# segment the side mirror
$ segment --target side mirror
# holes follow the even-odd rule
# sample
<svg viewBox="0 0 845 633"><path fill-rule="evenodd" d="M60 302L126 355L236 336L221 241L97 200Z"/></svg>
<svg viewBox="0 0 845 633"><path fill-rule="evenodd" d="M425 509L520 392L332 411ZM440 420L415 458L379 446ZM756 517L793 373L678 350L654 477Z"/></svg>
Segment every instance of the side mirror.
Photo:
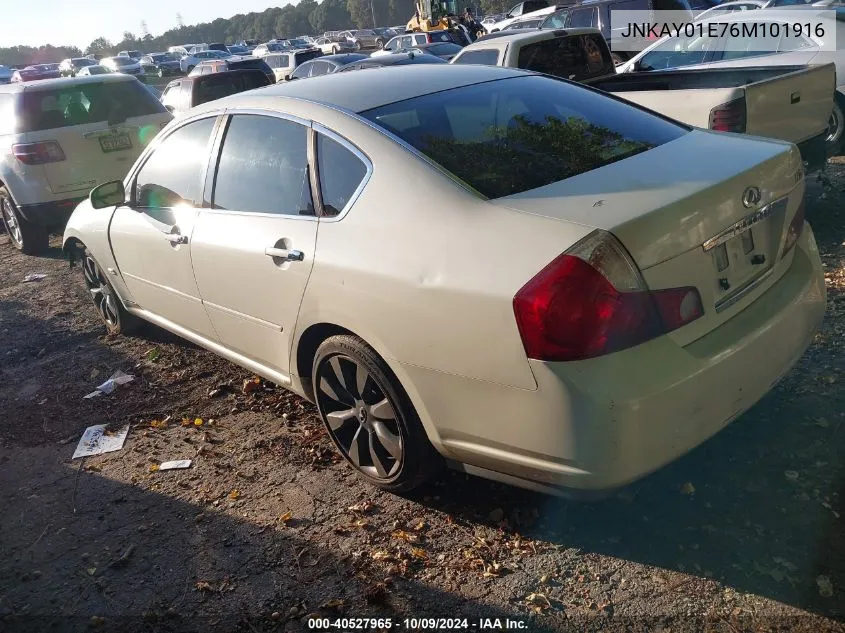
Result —
<svg viewBox="0 0 845 633"><path fill-rule="evenodd" d="M174 113L175 111L175 107L172 105L165 105L165 107L170 113Z"/></svg>
<svg viewBox="0 0 845 633"><path fill-rule="evenodd" d="M94 209L101 209L116 206L122 204L126 201L126 196L124 186L122 181L112 181L100 185L96 187L90 192L89 197L91 205Z"/></svg>

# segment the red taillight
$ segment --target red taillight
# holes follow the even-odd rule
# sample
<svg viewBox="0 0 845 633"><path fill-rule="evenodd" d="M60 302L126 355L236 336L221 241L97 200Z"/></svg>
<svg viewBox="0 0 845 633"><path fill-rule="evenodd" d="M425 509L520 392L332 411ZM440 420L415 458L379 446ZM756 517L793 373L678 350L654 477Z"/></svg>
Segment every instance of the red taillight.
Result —
<svg viewBox="0 0 845 633"><path fill-rule="evenodd" d="M15 157L21 162L28 165L36 165L48 163L64 161L65 155L60 145L54 141L48 141L44 142L23 144L16 144L12 145L12 150Z"/></svg>
<svg viewBox="0 0 845 633"><path fill-rule="evenodd" d="M785 257L794 246L802 234L805 221L805 205L803 197L801 202L787 230L784 247L780 258Z"/></svg>
<svg viewBox="0 0 845 633"><path fill-rule="evenodd" d="M518 292L513 301L516 320L528 357L545 361L571 361L597 357L634 346L678 328L700 317L703 309L698 291L691 287L649 291L638 269L618 240L605 231L596 231L553 261Z"/></svg>
<svg viewBox="0 0 845 633"><path fill-rule="evenodd" d="M746 106L744 98L740 98L713 108L710 113L709 122L709 128L715 131L744 133L746 128Z"/></svg>

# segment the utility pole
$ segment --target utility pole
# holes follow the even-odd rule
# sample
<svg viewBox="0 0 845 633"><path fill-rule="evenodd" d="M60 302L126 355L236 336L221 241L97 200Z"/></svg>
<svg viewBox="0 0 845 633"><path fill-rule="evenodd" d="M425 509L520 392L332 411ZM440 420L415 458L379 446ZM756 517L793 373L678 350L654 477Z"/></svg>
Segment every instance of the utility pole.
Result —
<svg viewBox="0 0 845 633"><path fill-rule="evenodd" d="M373 28L376 28L376 22L374 8L374 0L370 0L371 2L371 7L373 22Z"/></svg>

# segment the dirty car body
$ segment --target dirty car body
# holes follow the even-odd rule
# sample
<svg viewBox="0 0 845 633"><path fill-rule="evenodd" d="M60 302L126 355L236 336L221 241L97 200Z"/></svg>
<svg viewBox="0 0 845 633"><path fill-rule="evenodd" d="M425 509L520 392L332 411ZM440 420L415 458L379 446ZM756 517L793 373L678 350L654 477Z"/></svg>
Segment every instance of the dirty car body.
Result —
<svg viewBox="0 0 845 633"><path fill-rule="evenodd" d="M96 210L89 201L76 208L63 238L66 250L84 245L128 313L155 323L315 402L339 451L368 481L387 489L409 489L422 480L407 470L442 459L467 472L549 492L614 489L654 471L712 436L765 395L805 352L823 316L826 290L813 232L803 219L804 175L798 150L789 143L695 130L585 86L519 70L478 66L421 65L363 73L339 73L234 96L202 106L167 127L123 180L127 202ZM420 191L438 191L438 202L404 195L409 181ZM172 164L188 176L180 183L170 177ZM260 166L250 173L232 170L242 162Z"/></svg>

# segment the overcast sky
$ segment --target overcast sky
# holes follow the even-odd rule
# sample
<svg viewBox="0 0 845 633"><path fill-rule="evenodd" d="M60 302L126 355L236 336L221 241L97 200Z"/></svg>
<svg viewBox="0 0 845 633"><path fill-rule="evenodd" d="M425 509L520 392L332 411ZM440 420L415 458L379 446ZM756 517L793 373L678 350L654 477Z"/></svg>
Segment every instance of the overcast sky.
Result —
<svg viewBox="0 0 845 633"><path fill-rule="evenodd" d="M4 8L0 17L0 47L19 45L37 46L42 44L87 46L93 39L103 36L114 42L120 40L123 32L127 30L139 35L141 20L146 21L149 32L155 36L177 26L177 12L181 13L185 25L211 21L219 17L227 18L239 13L262 11L268 7L289 4L284 0L187 0L180 2L169 0L35 0L21 0L15 5L10 4Z"/></svg>

